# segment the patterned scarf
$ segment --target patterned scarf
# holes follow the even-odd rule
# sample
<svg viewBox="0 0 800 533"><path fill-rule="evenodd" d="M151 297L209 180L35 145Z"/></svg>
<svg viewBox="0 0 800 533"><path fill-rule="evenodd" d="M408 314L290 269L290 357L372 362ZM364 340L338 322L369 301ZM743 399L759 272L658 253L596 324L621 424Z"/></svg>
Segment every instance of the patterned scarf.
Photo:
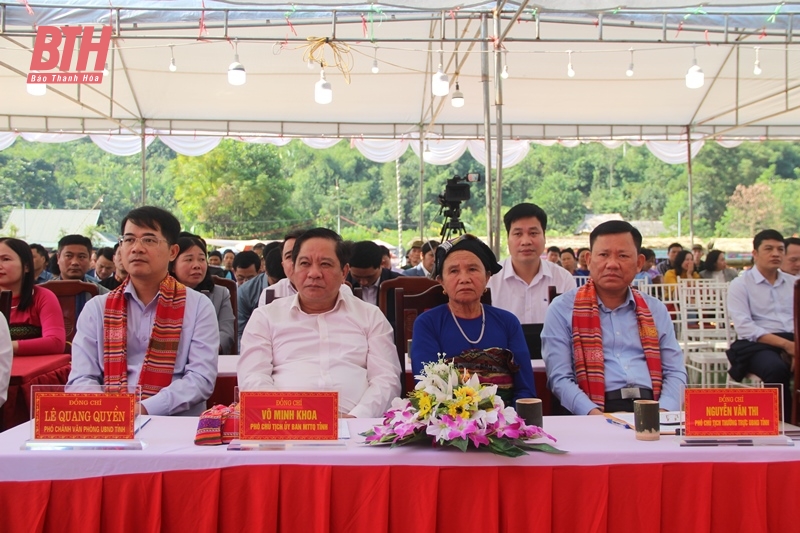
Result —
<svg viewBox="0 0 800 533"><path fill-rule="evenodd" d="M466 370L471 374L478 374L480 383L490 385L497 385L497 395L503 399L505 406L514 405L514 391L513 374L519 371L519 367L514 361L514 357L511 351L503 348L488 348L484 349L469 349L454 357L447 357L446 360L452 360L457 368L461 371Z"/></svg>
<svg viewBox="0 0 800 533"><path fill-rule="evenodd" d="M150 340L139 377L139 384L142 388L142 398L148 398L156 394L163 388L171 385L184 314L186 299L186 287L169 275L160 283L156 313ZM131 278L127 278L123 284L110 293L106 301L104 316L104 384L116 386L127 392L127 307L124 292Z"/></svg>
<svg viewBox="0 0 800 533"><path fill-rule="evenodd" d="M589 397L592 402L603 408L605 399L604 358L601 326L597 295L593 280L590 280L578 290L575 298L572 322L573 329L574 363L577 384ZM659 399L662 383L662 373L660 349L657 329L647 304L639 291L632 288L639 333L648 369L650 374L655 401Z"/></svg>

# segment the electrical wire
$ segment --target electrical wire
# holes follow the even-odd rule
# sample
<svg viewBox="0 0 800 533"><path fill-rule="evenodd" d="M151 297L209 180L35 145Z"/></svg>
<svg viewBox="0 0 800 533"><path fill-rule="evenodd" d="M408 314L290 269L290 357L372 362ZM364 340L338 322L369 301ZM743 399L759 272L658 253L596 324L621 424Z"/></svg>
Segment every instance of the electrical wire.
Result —
<svg viewBox="0 0 800 533"><path fill-rule="evenodd" d="M348 44L325 37L321 38L313 37L309 37L307 45L303 55L303 62L306 63L310 61L314 63L320 64L323 68L330 65L338 69L342 74L346 83L350 84L350 73L353 67L353 58L350 46ZM333 62L329 63L325 58L325 51L329 48L333 56Z"/></svg>

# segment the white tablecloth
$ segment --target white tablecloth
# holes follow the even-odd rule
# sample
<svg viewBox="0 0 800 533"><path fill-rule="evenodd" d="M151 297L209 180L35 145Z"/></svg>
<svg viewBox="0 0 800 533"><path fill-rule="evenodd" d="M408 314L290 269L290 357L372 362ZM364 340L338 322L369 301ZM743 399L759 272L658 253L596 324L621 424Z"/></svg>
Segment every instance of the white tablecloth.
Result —
<svg viewBox="0 0 800 533"><path fill-rule="evenodd" d="M107 451L24 451L19 448L30 436L30 422L0 434L0 481L63 479L76 479L121 474L219 468L251 464L291 464L367 466L374 465L459 466L469 465L482 466L514 465L533 466L628 464L693 462L773 462L800 461L800 447L720 447L680 448L681 437L669 436L655 442L636 441L633 431L608 424L604 417L545 417L544 429L558 439L556 446L570 453L557 455L534 452L527 456L511 459L487 453L461 452L454 448L432 448L417 445L396 448L367 446L359 434L380 420L348 420L351 438L345 448L293 449L282 451L257 451L241 452L227 451L225 447L195 446L193 440L198 419L193 417L153 417L138 435L148 446L140 451L111 450Z"/></svg>

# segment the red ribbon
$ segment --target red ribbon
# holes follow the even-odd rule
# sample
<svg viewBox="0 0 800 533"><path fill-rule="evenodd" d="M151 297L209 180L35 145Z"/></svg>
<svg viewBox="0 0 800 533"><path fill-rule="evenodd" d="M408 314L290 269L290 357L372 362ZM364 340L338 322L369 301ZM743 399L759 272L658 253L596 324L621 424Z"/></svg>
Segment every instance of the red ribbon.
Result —
<svg viewBox="0 0 800 533"><path fill-rule="evenodd" d="M367 21L364 15L365 14L361 14L362 29L364 37L367 38L368 36L368 30Z"/></svg>
<svg viewBox="0 0 800 533"><path fill-rule="evenodd" d="M675 35L676 38L681 31L682 31L683 27L683 21L680 21L678 26L677 31Z"/></svg>
<svg viewBox="0 0 800 533"><path fill-rule="evenodd" d="M448 12L448 16L450 16L455 23L456 18L456 14L460 9L460 7L456 7L455 9L451 10Z"/></svg>
<svg viewBox="0 0 800 533"><path fill-rule="evenodd" d="M712 46L711 45L709 37L709 32L707 28L704 32L706 43L708 46Z"/></svg>
<svg viewBox="0 0 800 533"><path fill-rule="evenodd" d="M761 39L765 39L763 38L767 37L766 27L765 25L762 29L762 31L758 38Z"/></svg>
<svg viewBox="0 0 800 533"><path fill-rule="evenodd" d="M17 0L20 1L24 5L29 15L34 15L34 11L33 10L30 6L28 2L28 0Z"/></svg>
<svg viewBox="0 0 800 533"><path fill-rule="evenodd" d="M204 40L202 37L208 33L205 23L205 7L204 0L201 1L203 9L201 12L201 16L199 22L199 31L198 40Z"/></svg>
<svg viewBox="0 0 800 533"><path fill-rule="evenodd" d="M290 21L288 15L286 18L286 21L292 33L296 36L298 35L293 25Z"/></svg>

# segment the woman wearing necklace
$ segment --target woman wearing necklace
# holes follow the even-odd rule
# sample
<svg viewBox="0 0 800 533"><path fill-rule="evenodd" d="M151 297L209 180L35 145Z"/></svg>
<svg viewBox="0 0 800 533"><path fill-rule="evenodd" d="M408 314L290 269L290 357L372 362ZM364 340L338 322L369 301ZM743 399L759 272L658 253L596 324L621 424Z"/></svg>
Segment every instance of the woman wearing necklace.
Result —
<svg viewBox="0 0 800 533"><path fill-rule="evenodd" d="M466 234L437 247L434 275L443 286L449 302L422 313L414 323L411 354L413 374L419 375L425 363L436 361L439 354L446 354L446 360L454 360L456 366L479 375L481 382L498 385L498 393L507 405L513 405L513 400L536 396L530 356L519 321L513 314L501 309L482 304L480 300L491 275L499 272L501 268L489 247L472 235Z"/></svg>
<svg viewBox="0 0 800 533"><path fill-rule="evenodd" d="M50 290L35 285L33 259L31 250L28 244L21 240L12 238L0 238L0 290L8 290L12 292L12 306L9 323L10 333L14 355L43 355L64 353L66 336L62 312L58 299Z"/></svg>

